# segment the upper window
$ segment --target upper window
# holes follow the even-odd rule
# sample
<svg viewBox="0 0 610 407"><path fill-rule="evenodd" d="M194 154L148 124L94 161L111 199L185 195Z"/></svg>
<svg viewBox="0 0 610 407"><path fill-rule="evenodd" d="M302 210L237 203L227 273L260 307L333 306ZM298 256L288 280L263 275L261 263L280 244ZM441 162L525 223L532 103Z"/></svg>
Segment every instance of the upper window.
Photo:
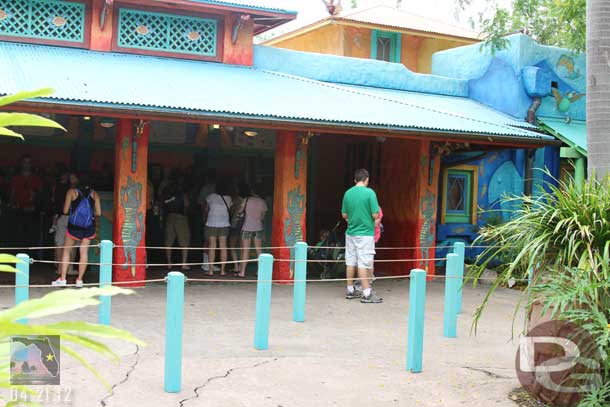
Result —
<svg viewBox="0 0 610 407"><path fill-rule="evenodd" d="M401 35L400 33L386 32L375 30L372 31L371 46L371 58L388 62L400 62Z"/></svg>
<svg viewBox="0 0 610 407"><path fill-rule="evenodd" d="M83 44L85 40L85 26L86 8L84 3L59 0L0 0L0 36L20 37L24 38L45 40L51 42L58 42L70 45Z"/></svg>
<svg viewBox="0 0 610 407"><path fill-rule="evenodd" d="M458 167L446 170L443 175L443 189L444 191L442 203L442 223L475 223L475 209L477 206L477 167L465 166Z"/></svg>
<svg viewBox="0 0 610 407"><path fill-rule="evenodd" d="M217 54L218 21L216 19L185 16L121 8L119 11L117 41L117 47L124 49L136 49L154 52L173 53L193 55L201 57L215 58Z"/></svg>

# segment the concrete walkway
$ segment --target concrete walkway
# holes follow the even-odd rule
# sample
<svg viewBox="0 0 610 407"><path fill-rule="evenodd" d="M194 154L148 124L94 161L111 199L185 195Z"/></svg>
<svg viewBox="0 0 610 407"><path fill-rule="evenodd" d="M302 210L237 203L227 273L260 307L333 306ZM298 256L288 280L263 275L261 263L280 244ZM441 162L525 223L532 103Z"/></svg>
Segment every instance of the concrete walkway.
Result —
<svg viewBox="0 0 610 407"><path fill-rule="evenodd" d="M123 357L118 365L86 353L92 363L113 386L111 394L89 373L66 355L62 356L62 386L72 387L72 407L100 406L141 407L168 406L241 406L292 407L373 405L378 406L480 406L515 407L506 395L518 385L514 368L516 341L511 341L512 318L520 292L498 289L480 323L477 335L471 336L470 331L473 314L486 292L485 288L466 288L464 295L464 312L459 319L457 340L442 337L443 299L443 281L428 282L424 351L424 371L416 375L405 371L408 298L408 281L385 281L376 282L377 292L385 298L384 304L364 304L343 299L343 286L339 283L311 283L308 288L307 322L298 324L292 322L292 286L273 286L270 351L256 351L253 346L255 286L247 284L188 285L186 289L183 374L183 391L177 395L163 392L165 300L165 286L160 284L138 289L134 295L113 298L113 325L130 330L149 345L143 348L112 342L113 348ZM91 307L71 314L68 319L80 319L96 322L98 309ZM12 290L0 289L0 307L11 306L13 299ZM48 290L32 289L31 298L40 296Z"/></svg>

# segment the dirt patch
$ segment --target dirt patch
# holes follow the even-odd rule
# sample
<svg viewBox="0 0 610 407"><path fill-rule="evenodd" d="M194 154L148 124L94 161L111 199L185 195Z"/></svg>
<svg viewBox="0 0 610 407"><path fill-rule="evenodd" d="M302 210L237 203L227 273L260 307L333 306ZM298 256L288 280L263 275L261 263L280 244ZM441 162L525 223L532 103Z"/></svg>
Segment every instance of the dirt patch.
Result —
<svg viewBox="0 0 610 407"><path fill-rule="evenodd" d="M526 389L522 388L517 388L509 393L509 398L513 401L520 407L551 407L546 404L536 399L528 393Z"/></svg>

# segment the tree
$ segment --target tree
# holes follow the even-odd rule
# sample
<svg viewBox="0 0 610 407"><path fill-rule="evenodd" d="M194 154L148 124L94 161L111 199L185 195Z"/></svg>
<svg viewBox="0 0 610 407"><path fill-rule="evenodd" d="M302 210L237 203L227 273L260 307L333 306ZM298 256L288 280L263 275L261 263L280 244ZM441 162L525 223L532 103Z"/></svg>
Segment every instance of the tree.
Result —
<svg viewBox="0 0 610 407"><path fill-rule="evenodd" d="M586 29L586 19L585 14L586 0L513 0L510 9L498 6L497 0L489 3L486 8L478 14L478 25L482 35L486 40L485 44L495 51L507 47L507 42L504 36L511 33L520 32L529 33L538 43L568 48L576 52L581 52L585 50ZM464 11L468 8L474 6L474 0L457 0L458 8Z"/></svg>
<svg viewBox="0 0 610 407"><path fill-rule="evenodd" d="M50 127L65 130L61 125L52 120L36 115L24 113L18 113L0 112L0 136L14 137L23 139L23 136L17 132L8 128L12 126L27 126ZM53 94L54 90L49 88L39 89L40 90L20 92L16 94L7 96L0 98L0 108L26 99L42 97L47 97Z"/></svg>
<svg viewBox="0 0 610 407"><path fill-rule="evenodd" d="M604 177L610 174L610 18L610 0L589 0L587 6L587 20L588 20L586 41L587 53L587 129L588 163L589 175L594 174L598 177Z"/></svg>

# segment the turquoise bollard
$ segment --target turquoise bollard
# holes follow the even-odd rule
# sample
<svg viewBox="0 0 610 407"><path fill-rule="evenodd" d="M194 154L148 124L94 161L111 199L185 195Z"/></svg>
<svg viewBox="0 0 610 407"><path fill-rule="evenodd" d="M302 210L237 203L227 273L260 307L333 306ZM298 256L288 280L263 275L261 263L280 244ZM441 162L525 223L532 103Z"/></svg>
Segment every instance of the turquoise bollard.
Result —
<svg viewBox="0 0 610 407"><path fill-rule="evenodd" d="M103 240L100 244L100 266L99 279L100 287L108 286L112 284L112 259L113 243L108 240ZM98 320L99 324L110 325L111 321L111 296L100 296L100 303L98 309Z"/></svg>
<svg viewBox="0 0 610 407"><path fill-rule="evenodd" d="M458 272L461 277L459 280L459 288L457 298L457 313L462 313L463 290L464 280L463 280L465 269L464 263L465 259L465 244L462 242L454 242L454 253L458 255Z"/></svg>
<svg viewBox="0 0 610 407"><path fill-rule="evenodd" d="M271 295L272 283L271 283L273 267L273 256L269 254L263 254L259 257L258 264L258 277L256 303L254 346L256 350L268 350L269 327L270 317Z"/></svg>
<svg viewBox="0 0 610 407"><path fill-rule="evenodd" d="M23 302L29 300L29 283L30 261L30 257L26 254L17 254L17 258L21 261L16 264L16 269L19 271L16 273L15 282L16 287L15 290L15 304L18 305ZM17 321L20 323L27 324L29 320L25 319L21 319Z"/></svg>
<svg viewBox="0 0 610 407"><path fill-rule="evenodd" d="M447 255L446 269L445 290L444 315L444 336L450 338L455 338L457 331L457 298L460 287L459 258L457 254L452 253Z"/></svg>
<svg viewBox="0 0 610 407"><path fill-rule="evenodd" d="M294 281L293 312L293 320L296 322L305 322L306 289L307 269L307 253L308 247L306 243L298 242L295 248L295 267Z"/></svg>
<svg viewBox="0 0 610 407"><path fill-rule="evenodd" d="M426 292L426 271L419 269L412 269L410 276L409 301L408 335L407 344L407 370L413 373L418 373L422 371L423 359L424 323L425 302Z"/></svg>
<svg viewBox="0 0 610 407"><path fill-rule="evenodd" d="M177 393L181 391L182 357L183 337L184 297L185 276L179 272L169 272L167 280L166 328L164 384L164 391L170 393Z"/></svg>

